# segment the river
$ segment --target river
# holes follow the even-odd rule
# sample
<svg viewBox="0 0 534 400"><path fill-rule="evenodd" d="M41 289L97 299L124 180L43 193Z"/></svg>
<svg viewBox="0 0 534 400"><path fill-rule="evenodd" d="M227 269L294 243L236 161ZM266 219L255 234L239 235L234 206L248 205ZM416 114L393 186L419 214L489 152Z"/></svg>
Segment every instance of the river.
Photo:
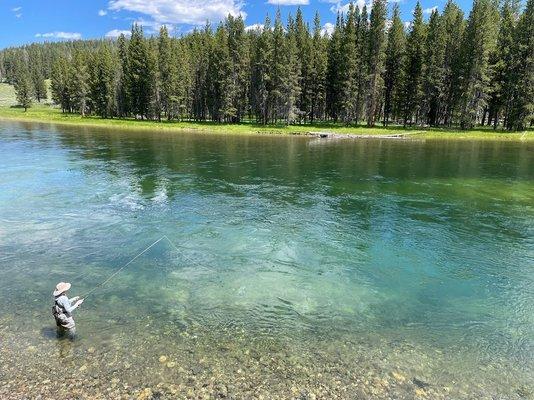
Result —
<svg viewBox="0 0 534 400"><path fill-rule="evenodd" d="M533 399L534 390L534 143L513 141L367 140L343 139L338 140L285 136L120 131L54 125L0 122L0 398L147 398L450 399ZM51 292L58 281L72 282L71 297L92 291L75 314L77 340L56 339ZM104 284L100 283L165 234L162 239Z"/></svg>

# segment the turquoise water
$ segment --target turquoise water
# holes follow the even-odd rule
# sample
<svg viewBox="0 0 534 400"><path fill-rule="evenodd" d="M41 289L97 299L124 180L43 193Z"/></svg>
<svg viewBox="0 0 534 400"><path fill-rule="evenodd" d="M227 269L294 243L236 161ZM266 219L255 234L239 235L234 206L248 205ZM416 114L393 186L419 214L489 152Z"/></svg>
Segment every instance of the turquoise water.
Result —
<svg viewBox="0 0 534 400"><path fill-rule="evenodd" d="M534 387L534 143L482 141L336 140L295 137L247 136L190 133L130 132L1 122L0 135L0 360L9 365L1 376L0 395L22 398L44 392L58 396L129 396L180 397L349 398L532 398ZM52 287L60 280L72 281L71 295L83 294L97 287L75 315L79 335L75 343L56 339L50 309ZM161 240L103 287L97 285L164 234L171 240ZM69 375L68 389L46 379L50 367Z"/></svg>

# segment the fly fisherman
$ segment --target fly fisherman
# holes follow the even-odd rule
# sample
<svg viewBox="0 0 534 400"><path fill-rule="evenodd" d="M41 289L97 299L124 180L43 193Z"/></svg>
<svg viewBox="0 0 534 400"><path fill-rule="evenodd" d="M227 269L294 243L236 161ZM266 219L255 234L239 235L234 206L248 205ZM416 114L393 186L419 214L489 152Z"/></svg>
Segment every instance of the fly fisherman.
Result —
<svg viewBox="0 0 534 400"><path fill-rule="evenodd" d="M75 333L75 323L72 317L72 312L83 303L84 299L81 299L77 296L70 299L67 296L67 291L71 288L71 283L59 282L53 294L55 303L53 307L53 314L57 324L58 337L62 337L66 334L71 340L74 339Z"/></svg>

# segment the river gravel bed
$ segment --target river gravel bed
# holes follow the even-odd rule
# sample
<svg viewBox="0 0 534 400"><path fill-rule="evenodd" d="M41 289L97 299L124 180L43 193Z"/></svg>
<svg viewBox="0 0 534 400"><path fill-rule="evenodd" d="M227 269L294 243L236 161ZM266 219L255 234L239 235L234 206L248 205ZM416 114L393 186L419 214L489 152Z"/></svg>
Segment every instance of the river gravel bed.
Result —
<svg viewBox="0 0 534 400"><path fill-rule="evenodd" d="M233 328L205 331L201 328L181 329L147 328L142 336L129 334L143 331L141 326L95 341L80 335L75 341L55 338L53 328L16 333L16 323L3 321L1 331L0 358L1 370L0 398L19 399L172 399L176 398L199 399L492 399L531 399L533 394L528 384L517 387L503 385L503 375L491 365L482 366L471 375L455 376L453 365L447 370L447 357L440 350L419 347L411 343L358 338L352 335L341 336L334 340L315 340L308 336L296 342L264 335L255 336L243 329Z"/></svg>

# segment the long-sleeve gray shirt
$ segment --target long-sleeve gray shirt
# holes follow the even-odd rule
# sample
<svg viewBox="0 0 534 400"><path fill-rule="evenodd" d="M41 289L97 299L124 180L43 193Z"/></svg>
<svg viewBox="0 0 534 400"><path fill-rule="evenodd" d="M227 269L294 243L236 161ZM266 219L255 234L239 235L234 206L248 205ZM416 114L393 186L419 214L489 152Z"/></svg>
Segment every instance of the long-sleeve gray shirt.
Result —
<svg viewBox="0 0 534 400"><path fill-rule="evenodd" d="M78 306L78 304L73 304L76 299L78 298L74 298L70 299L65 295L61 295L55 299L56 303L64 309L67 316L71 317L72 313Z"/></svg>

